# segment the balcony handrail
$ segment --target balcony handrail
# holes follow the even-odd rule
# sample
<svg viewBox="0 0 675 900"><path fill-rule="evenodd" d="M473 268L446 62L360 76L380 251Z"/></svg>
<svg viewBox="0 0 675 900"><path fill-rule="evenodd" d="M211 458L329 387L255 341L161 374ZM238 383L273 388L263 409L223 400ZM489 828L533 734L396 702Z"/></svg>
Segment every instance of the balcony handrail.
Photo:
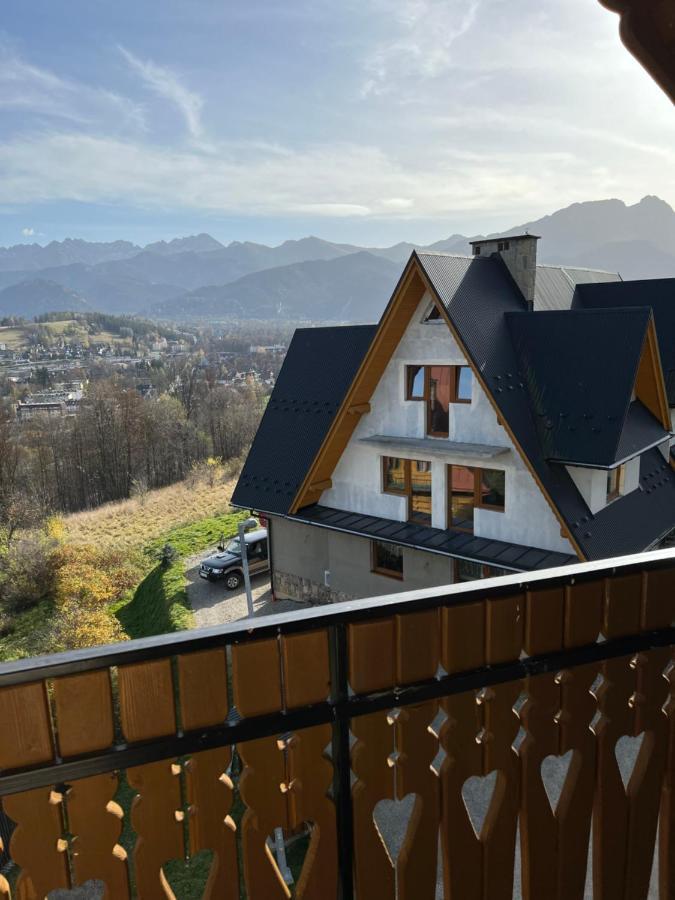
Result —
<svg viewBox="0 0 675 900"><path fill-rule="evenodd" d="M528 591L544 581L547 588L580 583L600 577L642 571L654 571L667 568L675 561L675 547L595 561L436 587L425 588L258 617L242 619L226 624L46 655L21 659L0 664L0 688L58 676L82 673L93 669L148 661L174 654L211 649L226 644L235 645L259 639L307 632L320 628L448 606L467 604L479 599L490 601L510 594Z"/></svg>

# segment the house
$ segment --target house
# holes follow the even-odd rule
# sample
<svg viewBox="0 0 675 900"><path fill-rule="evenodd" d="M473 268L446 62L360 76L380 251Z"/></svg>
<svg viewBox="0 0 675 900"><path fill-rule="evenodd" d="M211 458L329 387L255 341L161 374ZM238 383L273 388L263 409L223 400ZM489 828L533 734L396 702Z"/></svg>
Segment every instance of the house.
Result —
<svg viewBox="0 0 675 900"><path fill-rule="evenodd" d="M269 521L273 584L276 596L321 601L341 600L634 553L659 546L675 528L675 461L671 435L675 405L675 280L624 282L614 274L536 264L538 237L529 234L472 242L472 257L413 252L379 324L297 330L233 496L234 505L263 513Z"/></svg>

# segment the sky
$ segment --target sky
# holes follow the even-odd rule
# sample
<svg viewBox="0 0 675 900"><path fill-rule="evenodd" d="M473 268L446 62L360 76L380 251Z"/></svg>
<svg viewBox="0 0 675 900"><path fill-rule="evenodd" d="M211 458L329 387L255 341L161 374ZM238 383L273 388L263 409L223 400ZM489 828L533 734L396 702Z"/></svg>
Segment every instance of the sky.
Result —
<svg viewBox="0 0 675 900"><path fill-rule="evenodd" d="M250 240L274 243L311 234L334 240L382 246L404 239L426 243L457 233L489 232L525 222L577 201L617 197L631 204L652 193L675 205L675 117L672 104L618 40L618 18L594 0L298 0L67 0L4 0L0 31L0 245L78 237L90 240L126 239L141 243L205 231L222 241Z"/></svg>

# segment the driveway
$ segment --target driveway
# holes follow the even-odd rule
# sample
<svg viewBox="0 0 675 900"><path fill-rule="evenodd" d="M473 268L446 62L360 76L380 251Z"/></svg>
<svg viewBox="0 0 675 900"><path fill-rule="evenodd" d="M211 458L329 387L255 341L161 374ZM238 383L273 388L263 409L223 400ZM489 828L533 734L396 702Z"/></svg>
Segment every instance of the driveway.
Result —
<svg viewBox="0 0 675 900"><path fill-rule="evenodd" d="M199 563L214 552L210 549L197 555L186 558L187 594L194 613L197 628L223 624L247 617L248 613L245 590L243 586L235 591L228 591L222 581L210 581L199 577ZM251 579L254 610L254 616L274 614L287 611L308 608L311 604L285 600L272 601L269 574L256 576Z"/></svg>

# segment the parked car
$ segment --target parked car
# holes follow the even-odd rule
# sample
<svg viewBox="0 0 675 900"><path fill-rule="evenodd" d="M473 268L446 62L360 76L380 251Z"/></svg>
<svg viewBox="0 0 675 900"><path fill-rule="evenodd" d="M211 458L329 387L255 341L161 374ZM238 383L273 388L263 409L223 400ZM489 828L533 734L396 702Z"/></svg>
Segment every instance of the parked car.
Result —
<svg viewBox="0 0 675 900"><path fill-rule="evenodd" d="M244 579L242 565L242 557L239 537L235 537L219 552L205 559L200 565L199 574L202 578L213 580L224 580L226 588L233 591L242 585ZM250 576L269 571L268 538L267 529L259 528L246 534L245 538Z"/></svg>

